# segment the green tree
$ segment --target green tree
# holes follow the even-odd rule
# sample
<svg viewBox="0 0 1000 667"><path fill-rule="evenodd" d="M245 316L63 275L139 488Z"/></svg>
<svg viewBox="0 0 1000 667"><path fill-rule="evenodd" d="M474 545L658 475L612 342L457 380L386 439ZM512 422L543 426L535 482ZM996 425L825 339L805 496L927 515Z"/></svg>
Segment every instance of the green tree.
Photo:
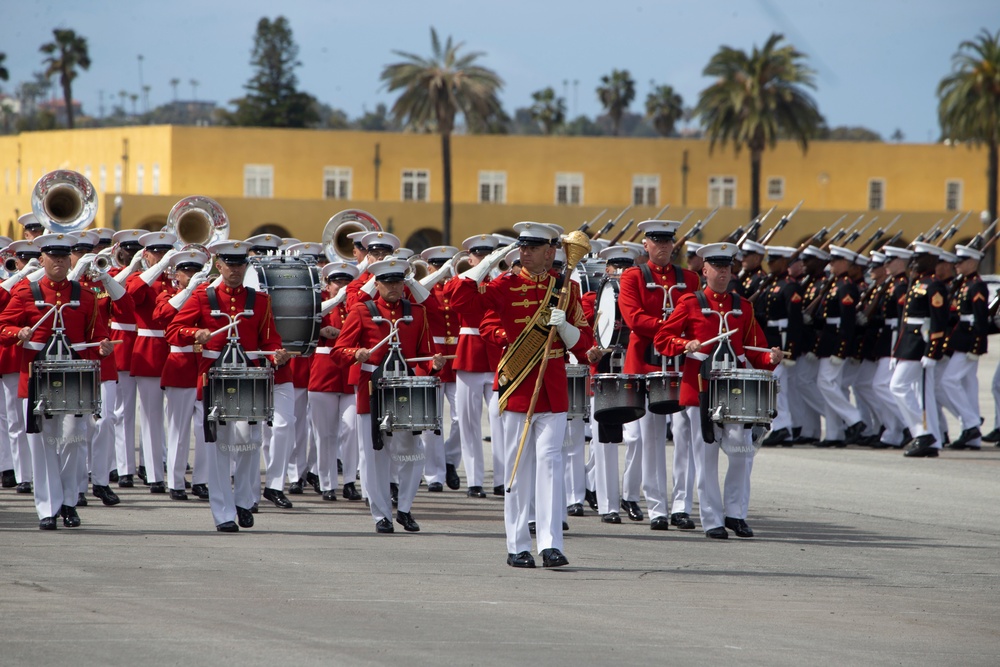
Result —
<svg viewBox="0 0 1000 667"><path fill-rule="evenodd" d="M566 104L563 98L557 97L552 86L532 93L533 104L530 110L532 119L540 126L544 134L551 135L561 128L565 124Z"/></svg>
<svg viewBox="0 0 1000 667"><path fill-rule="evenodd" d="M611 121L613 135L617 136L621 128L621 120L624 113L635 98L635 83L627 70L612 70L611 75L606 75L601 78L601 84L596 90L597 95Z"/></svg>
<svg viewBox="0 0 1000 667"><path fill-rule="evenodd" d="M659 85L647 97L645 105L646 115L659 135L665 137L671 136L674 132L677 121L684 117L683 98L670 85Z"/></svg>
<svg viewBox="0 0 1000 667"><path fill-rule="evenodd" d="M0 81L7 81L9 78L9 72L3 64L6 58L6 54L0 51Z"/></svg>
<svg viewBox="0 0 1000 667"><path fill-rule="evenodd" d="M444 189L442 231L442 244L451 244L452 188L450 140L458 113L462 113L469 128L490 125L492 119L505 117L498 95L504 83L497 73L475 63L484 53L478 52L458 53L465 43L453 43L450 35L442 47L435 29L431 28L432 55L428 58L400 51L392 52L405 60L385 66L380 77L388 92L401 91L392 108L392 113L396 121L411 129L426 131L433 130L440 134Z"/></svg>
<svg viewBox="0 0 1000 667"><path fill-rule="evenodd" d="M258 21L252 53L251 64L256 73L244 87L247 92L246 96L229 102L236 106L236 110L225 118L229 124L241 126L305 128L319 122L315 97L297 89L298 82L294 70L302 64L297 60L299 48L293 39L291 27L286 17L280 16L273 21L265 17Z"/></svg>
<svg viewBox="0 0 1000 667"><path fill-rule="evenodd" d="M953 59L953 72L941 81L938 88L939 105L938 110L939 120L944 138L956 142L966 142L973 145L986 145L988 162L987 179L987 207L990 221L998 218L998 147L1000 143L1000 29L994 35L984 28L976 39L963 41Z"/></svg>
<svg viewBox="0 0 1000 667"><path fill-rule="evenodd" d="M50 78L56 74L60 75L60 84L62 88L68 128L72 130L74 126L72 96L72 82L78 74L78 69L88 70L91 63L86 38L77 35L72 29L53 29L54 41L42 45L39 50L48 56L43 62L48 66L44 74Z"/></svg>
<svg viewBox="0 0 1000 667"><path fill-rule="evenodd" d="M749 150L751 171L751 216L758 216L760 209L760 185L762 156L765 149L775 147L778 139L786 137L796 140L806 152L809 139L815 137L824 121L814 101L804 88L815 89L814 71L803 63L804 55L791 45L779 46L784 36L774 32L760 50L755 46L751 54L724 45L712 58L702 74L715 78L715 82L701 92L696 110L710 140L710 152L718 142L724 145L731 140L737 155L744 146Z"/></svg>

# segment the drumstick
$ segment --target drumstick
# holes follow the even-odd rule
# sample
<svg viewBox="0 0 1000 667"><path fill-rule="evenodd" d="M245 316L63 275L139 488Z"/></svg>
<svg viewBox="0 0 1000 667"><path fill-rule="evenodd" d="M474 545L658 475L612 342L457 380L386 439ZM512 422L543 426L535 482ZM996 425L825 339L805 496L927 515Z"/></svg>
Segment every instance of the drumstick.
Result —
<svg viewBox="0 0 1000 667"><path fill-rule="evenodd" d="M432 356L426 356L422 357L407 358L404 360L408 363L413 363L430 361L435 358ZM443 355L443 359L447 360L451 360L457 358L457 355Z"/></svg>
<svg viewBox="0 0 1000 667"><path fill-rule="evenodd" d="M740 330L738 329L733 329L733 330L723 333L719 335L708 340L704 341L700 343L699 347L704 347L718 341L733 335Z"/></svg>
<svg viewBox="0 0 1000 667"><path fill-rule="evenodd" d="M238 319L210 333L210 337L213 337L234 327L238 324Z"/></svg>
<svg viewBox="0 0 1000 667"><path fill-rule="evenodd" d="M258 355L262 356L273 355L277 354L277 351L254 350L256 351L246 351L246 355ZM286 354L293 357L297 356L301 356L302 353L298 351L286 351Z"/></svg>
<svg viewBox="0 0 1000 667"><path fill-rule="evenodd" d="M369 353L373 352L390 340L397 330L394 326L390 331L389 335L388 335L383 339L376 344L371 348L369 348Z"/></svg>
<svg viewBox="0 0 1000 667"><path fill-rule="evenodd" d="M71 344L71 347L76 350L89 348L101 346L102 342L93 342L91 343ZM116 345L121 344L125 342L124 340L108 340L112 345Z"/></svg>
<svg viewBox="0 0 1000 667"><path fill-rule="evenodd" d="M772 350L771 348L767 348L761 347L744 345L744 349L749 351L762 352L771 352ZM790 352L782 350L782 355L790 356Z"/></svg>

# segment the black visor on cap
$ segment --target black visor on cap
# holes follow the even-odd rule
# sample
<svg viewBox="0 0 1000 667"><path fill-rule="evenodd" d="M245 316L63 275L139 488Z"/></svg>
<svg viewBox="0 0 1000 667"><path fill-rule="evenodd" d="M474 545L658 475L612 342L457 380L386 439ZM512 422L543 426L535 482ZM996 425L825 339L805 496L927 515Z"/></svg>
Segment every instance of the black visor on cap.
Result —
<svg viewBox="0 0 1000 667"><path fill-rule="evenodd" d="M376 281L386 283L396 282L400 282L404 280L404 273L386 273L376 277Z"/></svg>
<svg viewBox="0 0 1000 667"><path fill-rule="evenodd" d="M41 250L42 253L47 254L53 256L68 256L72 253L69 247L61 246L54 246L52 247L43 247Z"/></svg>
<svg viewBox="0 0 1000 667"><path fill-rule="evenodd" d="M90 251L94 249L94 245L85 243L78 243L72 247L72 252L86 252Z"/></svg>
<svg viewBox="0 0 1000 667"><path fill-rule="evenodd" d="M549 239L536 237L519 237L518 242L518 247L529 246L539 246L550 245L551 241Z"/></svg>
<svg viewBox="0 0 1000 667"><path fill-rule="evenodd" d="M395 249L393 247L391 244L379 243L371 243L367 246L367 250L385 250L391 252Z"/></svg>
<svg viewBox="0 0 1000 667"><path fill-rule="evenodd" d="M27 260L33 258L39 258L41 253L37 251L20 251L15 253L16 257L23 260Z"/></svg>
<svg viewBox="0 0 1000 667"><path fill-rule="evenodd" d="M224 263L231 266L235 266L244 265L248 263L248 258L244 255L219 255L219 259Z"/></svg>
<svg viewBox="0 0 1000 667"><path fill-rule="evenodd" d="M675 241L675 234L670 232L654 231L656 232L649 232L645 234L645 238L655 241Z"/></svg>
<svg viewBox="0 0 1000 667"><path fill-rule="evenodd" d="M705 262L717 267L724 267L731 266L734 260L734 258L728 255L718 255L714 256L710 256L703 259Z"/></svg>
<svg viewBox="0 0 1000 667"><path fill-rule="evenodd" d="M449 261L448 259L442 259L436 258L427 261L432 266L439 268Z"/></svg>
<svg viewBox="0 0 1000 667"><path fill-rule="evenodd" d="M343 273L332 273L326 278L327 282L340 281L350 281L354 280L351 274Z"/></svg>
<svg viewBox="0 0 1000 667"><path fill-rule="evenodd" d="M495 248L490 246L474 246L469 249L470 254L487 255L491 253Z"/></svg>
<svg viewBox="0 0 1000 667"><path fill-rule="evenodd" d="M146 246L145 245L145 249L155 252L165 252L173 249L173 244L151 244Z"/></svg>
<svg viewBox="0 0 1000 667"><path fill-rule="evenodd" d="M175 268L178 270L195 271L201 270L204 266L203 264L195 262L182 262L177 264Z"/></svg>
<svg viewBox="0 0 1000 667"><path fill-rule="evenodd" d="M43 225L39 223L31 223L24 225L24 229L30 231L38 231L44 229Z"/></svg>
<svg viewBox="0 0 1000 667"><path fill-rule="evenodd" d="M616 258L608 259L606 264L616 267L629 267L633 265L635 261L631 258L625 257L618 257Z"/></svg>
<svg viewBox="0 0 1000 667"><path fill-rule="evenodd" d="M131 251L139 250L143 247L141 245L138 241L132 240L120 242L120 248Z"/></svg>

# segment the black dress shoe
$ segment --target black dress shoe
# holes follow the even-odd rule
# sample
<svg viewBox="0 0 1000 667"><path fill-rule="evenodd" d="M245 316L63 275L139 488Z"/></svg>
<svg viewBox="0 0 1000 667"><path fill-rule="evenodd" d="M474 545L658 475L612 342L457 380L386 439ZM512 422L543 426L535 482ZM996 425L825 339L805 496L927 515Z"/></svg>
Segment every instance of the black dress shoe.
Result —
<svg viewBox="0 0 1000 667"><path fill-rule="evenodd" d="M208 488L206 484L193 484L191 488L192 494L201 499L205 500L209 499L209 493Z"/></svg>
<svg viewBox="0 0 1000 667"><path fill-rule="evenodd" d="M621 508L625 510L630 520L635 521L643 521L644 516L637 502L635 501L630 501L622 499L621 502Z"/></svg>
<svg viewBox="0 0 1000 667"><path fill-rule="evenodd" d="M393 507L398 507L398 484L391 482L390 485L390 494L391 502Z"/></svg>
<svg viewBox="0 0 1000 667"><path fill-rule="evenodd" d="M904 450L904 456L909 457L938 457L938 451L934 446L937 441L933 434L924 434L914 439Z"/></svg>
<svg viewBox="0 0 1000 667"><path fill-rule="evenodd" d="M403 526L404 530L408 532L419 532L420 528L416 521L413 518L411 513L407 512L397 511L396 518L397 523Z"/></svg>
<svg viewBox="0 0 1000 667"><path fill-rule="evenodd" d="M133 488L134 484L133 475L129 474L119 476L118 484L119 488Z"/></svg>
<svg viewBox="0 0 1000 667"><path fill-rule="evenodd" d="M725 517L725 528L733 531L737 537L744 538L749 538L755 536L752 530L748 525L745 520L731 517Z"/></svg>
<svg viewBox="0 0 1000 667"><path fill-rule="evenodd" d="M333 490L323 491L322 498L325 501L336 501L337 497L336 492Z"/></svg>
<svg viewBox="0 0 1000 667"><path fill-rule="evenodd" d="M89 504L87 499L85 493L81 492L78 495L76 506L85 507Z"/></svg>
<svg viewBox="0 0 1000 667"><path fill-rule="evenodd" d="M693 530L695 527L695 523L688 513L684 512L677 513L670 514L670 523L681 530Z"/></svg>
<svg viewBox="0 0 1000 667"><path fill-rule="evenodd" d="M536 534L536 523L533 521L528 522L529 534L534 535Z"/></svg>
<svg viewBox="0 0 1000 667"><path fill-rule="evenodd" d="M63 505L60 512L64 526L72 528L81 526L81 521L74 506L72 507Z"/></svg>
<svg viewBox="0 0 1000 667"><path fill-rule="evenodd" d="M541 553L543 567L561 567L569 564L567 559L563 553L558 549L555 548L543 549Z"/></svg>
<svg viewBox="0 0 1000 667"><path fill-rule="evenodd" d="M0 482L0 486L3 488L14 488L17 484L15 472L12 468L8 470L3 470L0 474L2 477L2 482Z"/></svg>
<svg viewBox="0 0 1000 667"><path fill-rule="evenodd" d="M616 524L621 524L621 518L617 512L610 512L601 516L601 520L603 523Z"/></svg>
<svg viewBox="0 0 1000 667"><path fill-rule="evenodd" d="M574 503L567 507L567 516L575 516L577 517L584 516L584 510L582 504L578 503Z"/></svg>
<svg viewBox="0 0 1000 667"><path fill-rule="evenodd" d="M339 475L343 475L343 465L342 460L338 458L337 461L337 471Z"/></svg>
<svg viewBox="0 0 1000 667"><path fill-rule="evenodd" d="M818 438L811 436L804 435L800 435L795 438L791 443L796 445L800 444L814 444L820 441Z"/></svg>
<svg viewBox="0 0 1000 667"><path fill-rule="evenodd" d="M114 483L118 482L119 476L117 469L115 469L109 472L109 482Z"/></svg>
<svg viewBox="0 0 1000 667"><path fill-rule="evenodd" d="M18 484L15 489L15 492L21 494L29 494L33 493L33 486L31 482L24 481Z"/></svg>
<svg viewBox="0 0 1000 667"><path fill-rule="evenodd" d="M232 533L239 532L239 526L235 522L229 521L217 525L217 532L223 532Z"/></svg>
<svg viewBox="0 0 1000 667"><path fill-rule="evenodd" d="M257 502L256 502L251 506L250 511L253 514L257 514L259 510L259 507Z"/></svg>
<svg viewBox="0 0 1000 667"><path fill-rule="evenodd" d="M150 484L149 488L150 494L159 494L166 493L166 488L165 483L161 481L162 482L154 482Z"/></svg>
<svg viewBox="0 0 1000 667"><path fill-rule="evenodd" d="M375 524L375 529L377 533L394 533L394 528L391 521L387 518L383 518Z"/></svg>
<svg viewBox="0 0 1000 667"><path fill-rule="evenodd" d="M844 439L845 444L857 444L863 434L865 429L865 425L863 421L859 421L846 428Z"/></svg>
<svg viewBox="0 0 1000 667"><path fill-rule="evenodd" d="M141 480L144 484L148 485L148 484L145 466L139 466L137 470L137 475Z"/></svg>
<svg viewBox="0 0 1000 667"><path fill-rule="evenodd" d="M246 528L252 528L255 522L253 514L250 510L237 506L236 508L239 527Z"/></svg>
<svg viewBox="0 0 1000 667"><path fill-rule="evenodd" d="M298 495L303 493L304 481L303 479L299 479L299 480L289 483L288 492L290 494Z"/></svg>
<svg viewBox="0 0 1000 667"><path fill-rule="evenodd" d="M266 499L272 502L277 508L289 509L293 507L292 501L288 500L283 491L268 488L264 488L262 496Z"/></svg>
<svg viewBox="0 0 1000 667"><path fill-rule="evenodd" d="M834 440L824 439L826 440L817 441L813 442L814 446L822 448L826 448L835 447L841 448L846 447L846 443L842 440Z"/></svg>
<svg viewBox="0 0 1000 667"><path fill-rule="evenodd" d="M315 473L309 472L305 476L306 483L312 486L314 490L317 494L322 494L319 477Z"/></svg>
<svg viewBox="0 0 1000 667"><path fill-rule="evenodd" d="M352 501L356 501L361 500L362 497L360 493L356 490L354 482L349 482L344 484L342 496L347 500Z"/></svg>
<svg viewBox="0 0 1000 667"><path fill-rule="evenodd" d="M456 466L452 464L446 464L446 483L449 489L456 490L460 488L461 482L460 478L457 472Z"/></svg>
<svg viewBox="0 0 1000 667"><path fill-rule="evenodd" d="M508 554L507 563L510 566L517 568L535 568L535 562L530 552L524 551L517 554Z"/></svg>
<svg viewBox="0 0 1000 667"><path fill-rule="evenodd" d="M776 430L772 430L763 440L761 444L766 447L776 446L791 440L791 432L786 428L781 428Z"/></svg>
<svg viewBox="0 0 1000 667"><path fill-rule="evenodd" d="M597 500L596 491L590 490L585 490L585 502L590 506L592 510L596 512L599 508Z"/></svg>
<svg viewBox="0 0 1000 667"><path fill-rule="evenodd" d="M478 498L486 498L487 495L481 486L473 486L468 488L467 493L467 497Z"/></svg>
<svg viewBox="0 0 1000 667"><path fill-rule="evenodd" d="M170 489L169 495L172 500L184 501L188 500L188 495L184 490Z"/></svg>
<svg viewBox="0 0 1000 667"><path fill-rule="evenodd" d="M113 492L109 486L93 485L93 495L101 500L105 506L113 506L120 503L120 498Z"/></svg>
<svg viewBox="0 0 1000 667"><path fill-rule="evenodd" d="M502 485L495 485L493 488L493 495L496 496L504 496L504 486Z"/></svg>
<svg viewBox="0 0 1000 667"><path fill-rule="evenodd" d="M46 517L39 520L39 530L56 530L57 526L56 517Z"/></svg>
<svg viewBox="0 0 1000 667"><path fill-rule="evenodd" d="M650 524L650 529L656 531L665 531L669 529L670 522L668 517L664 516L652 518Z"/></svg>
<svg viewBox="0 0 1000 667"><path fill-rule="evenodd" d="M440 482L433 482L429 484L427 488L428 492L443 492L443 484Z"/></svg>
<svg viewBox="0 0 1000 667"><path fill-rule="evenodd" d="M994 429L985 435L982 436L982 440L987 442L1000 443L1000 427Z"/></svg>
<svg viewBox="0 0 1000 667"><path fill-rule="evenodd" d="M981 439L982 435L979 427L972 428L963 430L959 437L954 441L945 446L949 449L956 450L973 449L980 450L980 445L973 445L969 444L971 440Z"/></svg>
<svg viewBox="0 0 1000 667"><path fill-rule="evenodd" d="M565 521L563 521L562 524L562 529L565 533L565 531L569 531L569 524Z"/></svg>
<svg viewBox="0 0 1000 667"><path fill-rule="evenodd" d="M728 539L728 533L725 527L719 527L713 528L705 532L707 538L718 539Z"/></svg>

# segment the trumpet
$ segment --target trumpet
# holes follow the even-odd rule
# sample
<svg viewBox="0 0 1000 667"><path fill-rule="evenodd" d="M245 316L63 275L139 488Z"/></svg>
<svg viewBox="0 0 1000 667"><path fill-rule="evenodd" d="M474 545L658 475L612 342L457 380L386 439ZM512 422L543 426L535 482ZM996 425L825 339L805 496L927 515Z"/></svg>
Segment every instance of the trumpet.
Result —
<svg viewBox="0 0 1000 667"><path fill-rule="evenodd" d="M329 219L324 228L321 238L325 254L330 262L340 259L354 261L353 242L347 235L361 231L383 231L381 224L374 216L362 210L348 209L337 213Z"/></svg>
<svg viewBox="0 0 1000 667"><path fill-rule="evenodd" d="M13 253L12 253L5 250L0 252L0 257L3 261L3 269L9 273L12 273L18 270L16 260Z"/></svg>
<svg viewBox="0 0 1000 667"><path fill-rule="evenodd" d="M411 256L408 260L415 278L418 282L423 279L433 271L433 270L429 263L417 256Z"/></svg>
<svg viewBox="0 0 1000 667"><path fill-rule="evenodd" d="M456 256L453 271L456 276L472 268L471 262L469 259L469 253L466 251L462 251Z"/></svg>
<svg viewBox="0 0 1000 667"><path fill-rule="evenodd" d="M39 179L32 191L31 200L32 211L40 224L50 232L68 234L83 230L91 224L96 217L98 204L95 190L91 182L83 175L71 170L56 170L47 173Z"/></svg>

